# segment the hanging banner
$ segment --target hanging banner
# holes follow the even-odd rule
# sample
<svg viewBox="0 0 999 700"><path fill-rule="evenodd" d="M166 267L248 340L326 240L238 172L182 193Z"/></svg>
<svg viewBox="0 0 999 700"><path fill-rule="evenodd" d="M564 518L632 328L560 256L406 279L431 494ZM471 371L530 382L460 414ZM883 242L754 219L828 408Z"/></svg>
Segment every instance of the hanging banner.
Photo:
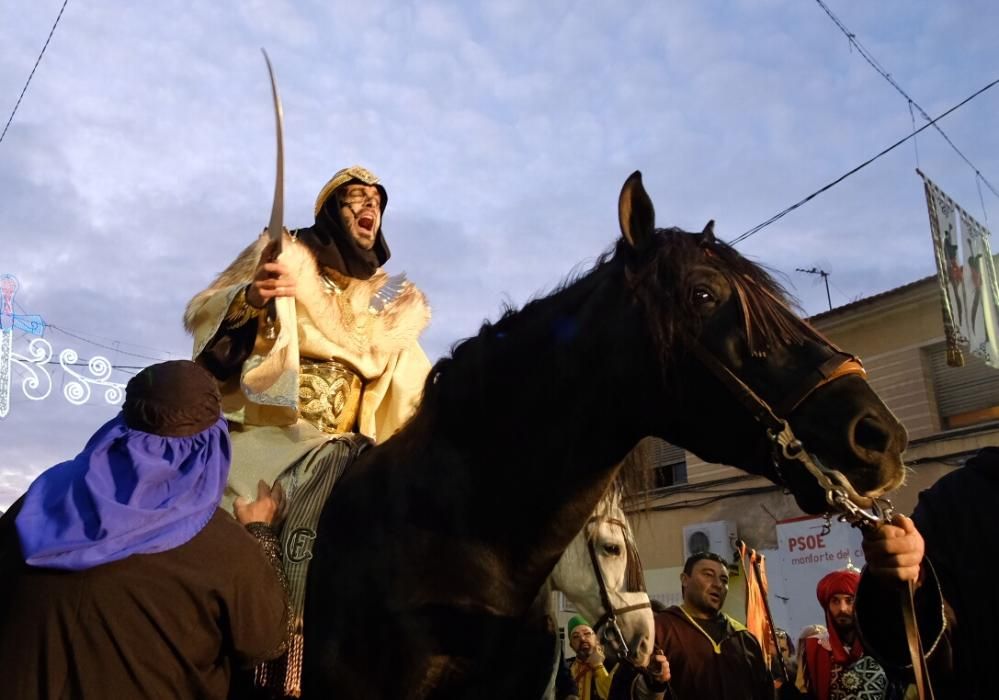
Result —
<svg viewBox="0 0 999 700"><path fill-rule="evenodd" d="M989 231L958 205L918 169L924 183L932 238L940 288L941 304L947 345L947 359L950 366L961 367L964 363L962 348L967 348L991 367L999 369L999 283L991 250Z"/></svg>
<svg viewBox="0 0 999 700"><path fill-rule="evenodd" d="M959 208L961 228L968 274L966 281L969 303L965 330L972 353L982 359L991 367L999 369L999 280L990 244L989 230Z"/></svg>

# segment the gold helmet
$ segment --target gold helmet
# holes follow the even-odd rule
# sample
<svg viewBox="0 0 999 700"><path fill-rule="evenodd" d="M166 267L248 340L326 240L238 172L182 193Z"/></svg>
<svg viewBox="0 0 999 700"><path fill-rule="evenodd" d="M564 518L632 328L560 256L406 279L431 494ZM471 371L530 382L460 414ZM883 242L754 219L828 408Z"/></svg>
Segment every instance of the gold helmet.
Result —
<svg viewBox="0 0 999 700"><path fill-rule="evenodd" d="M384 211L387 201L387 194L378 177L368 169L358 165L354 165L340 170L322 187L316 200L314 213L317 217L328 199L336 189L349 182L358 181L366 185L376 186L381 194L381 210Z"/></svg>

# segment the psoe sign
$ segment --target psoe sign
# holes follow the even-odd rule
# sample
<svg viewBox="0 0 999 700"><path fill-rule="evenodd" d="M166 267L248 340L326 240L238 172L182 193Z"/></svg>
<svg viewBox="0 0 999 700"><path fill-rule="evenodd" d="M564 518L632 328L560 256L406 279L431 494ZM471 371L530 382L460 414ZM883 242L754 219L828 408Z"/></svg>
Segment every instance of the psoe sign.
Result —
<svg viewBox="0 0 999 700"><path fill-rule="evenodd" d="M788 549L790 552L807 550L822 550L826 549L825 539L826 535L822 534L809 534L807 535L799 535L788 540Z"/></svg>
<svg viewBox="0 0 999 700"><path fill-rule="evenodd" d="M865 563L859 530L836 520L828 522L823 517L807 517L782 521L777 524L778 551L767 560L768 576L772 583L777 576L782 577L783 595L771 602L775 618L796 639L802 628L810 624L825 624L824 615L816 598L817 583L827 573L851 566L861 569Z"/></svg>

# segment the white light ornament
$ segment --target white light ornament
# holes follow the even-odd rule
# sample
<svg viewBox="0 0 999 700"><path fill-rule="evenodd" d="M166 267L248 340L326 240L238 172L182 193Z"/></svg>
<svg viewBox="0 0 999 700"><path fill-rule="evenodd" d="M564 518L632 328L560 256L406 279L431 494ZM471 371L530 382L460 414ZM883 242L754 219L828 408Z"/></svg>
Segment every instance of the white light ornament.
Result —
<svg viewBox="0 0 999 700"><path fill-rule="evenodd" d="M47 365L51 363L53 352L51 344L42 337L46 326L41 317L36 315L15 314L13 300L19 285L16 278L8 273L0 276L0 420L9 413L11 400L12 369L15 365L24 370L27 376L20 383L23 394L30 400L41 401L52 393L53 381ZM79 370L79 356L75 350L67 348L60 352L58 358L59 367L74 379L63 383L63 394L67 401L75 405L82 405L90 399L96 387L104 388L103 397L108 404L118 404L123 400L125 384L109 381L114 367L106 357L95 356L88 361L86 366L91 376L84 376ZM15 328L36 336L29 342L26 356L13 351L13 332Z"/></svg>

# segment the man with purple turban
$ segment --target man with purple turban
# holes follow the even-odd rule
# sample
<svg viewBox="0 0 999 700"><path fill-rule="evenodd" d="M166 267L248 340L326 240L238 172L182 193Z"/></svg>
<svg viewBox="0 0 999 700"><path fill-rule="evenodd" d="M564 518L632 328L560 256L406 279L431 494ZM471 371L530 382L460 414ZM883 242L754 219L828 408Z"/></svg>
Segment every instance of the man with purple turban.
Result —
<svg viewBox="0 0 999 700"><path fill-rule="evenodd" d="M828 635L805 638L801 665L798 670L797 687L809 697L818 700L883 700L896 697L897 688L890 684L883 668L871 657L866 655L855 625L854 602L860 578L859 572L851 569L832 571L819 581L816 592L817 598L824 611Z"/></svg>
<svg viewBox="0 0 999 700"><path fill-rule="evenodd" d="M254 522L238 523L218 508L229 469L231 445L216 383L211 375L191 361L172 361L145 368L128 382L123 410L95 433L78 456L44 471L0 522L0 668L4 669L2 696L24 700L59 698L227 698L234 667L246 667L281 654L286 643L289 619L277 539L266 521L273 515L275 503L244 511Z"/></svg>

